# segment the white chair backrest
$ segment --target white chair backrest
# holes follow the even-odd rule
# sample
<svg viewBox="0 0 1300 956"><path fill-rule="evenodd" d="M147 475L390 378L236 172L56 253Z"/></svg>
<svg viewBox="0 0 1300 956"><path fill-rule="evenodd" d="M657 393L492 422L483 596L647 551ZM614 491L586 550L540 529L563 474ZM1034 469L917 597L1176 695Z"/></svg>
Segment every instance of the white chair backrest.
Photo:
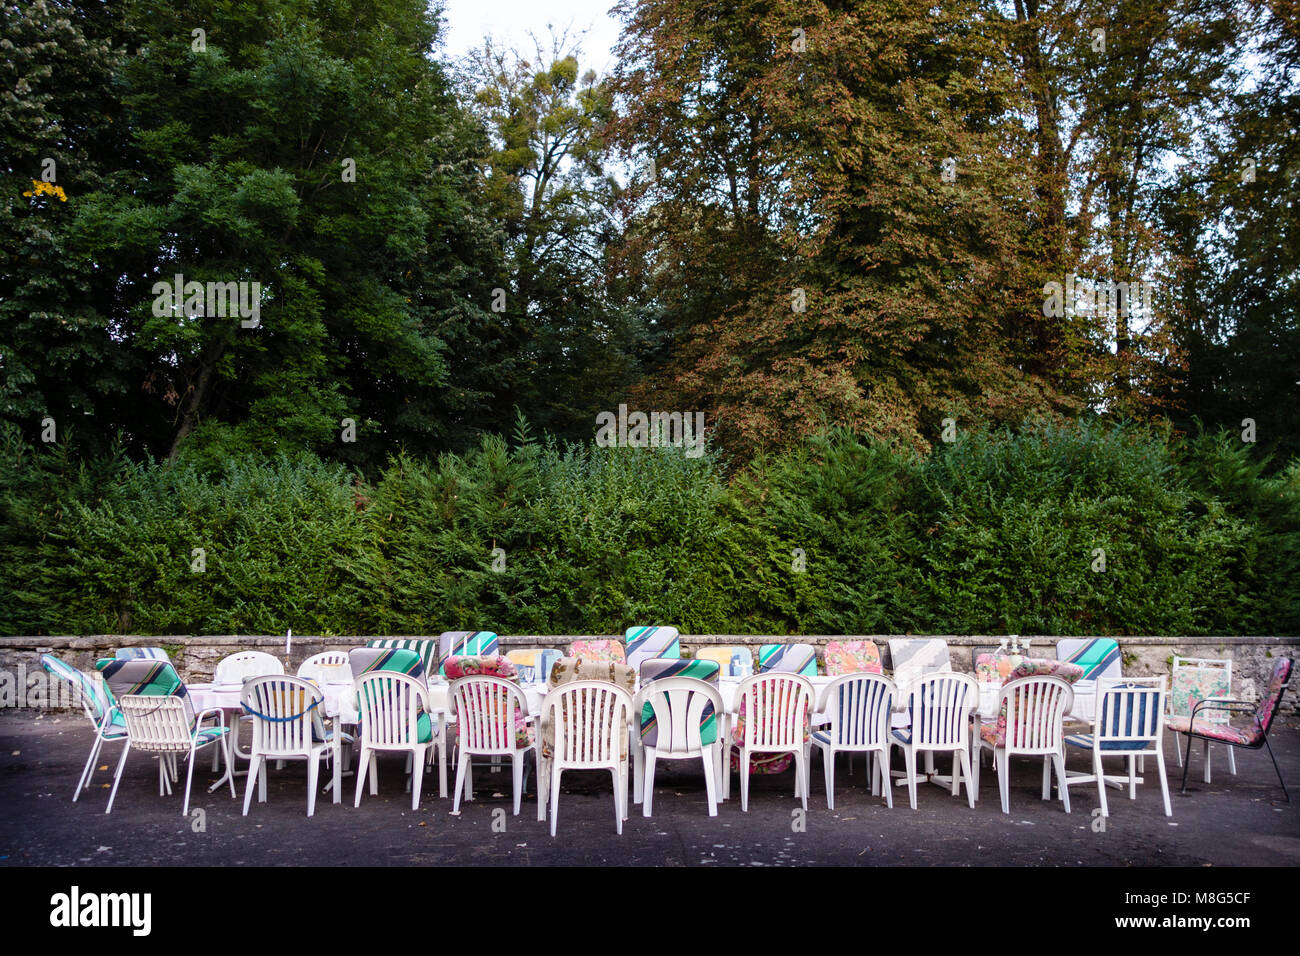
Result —
<svg viewBox="0 0 1300 956"><path fill-rule="evenodd" d="M977 708L979 699L978 683L968 675L951 672L925 675L912 681L908 690L908 708L911 714L911 745L924 749L928 747L953 749L966 746L969 737L968 728L970 713Z"/></svg>
<svg viewBox="0 0 1300 956"><path fill-rule="evenodd" d="M354 685L358 701L362 739L368 744L381 748L386 747L399 748L410 747L418 743L418 717L422 709L426 712L431 710L427 688L423 680L393 671L372 671L356 679Z"/></svg>
<svg viewBox="0 0 1300 956"><path fill-rule="evenodd" d="M1059 752L1063 742L1063 720L1073 703L1073 689L1067 681L1057 677L1040 675L1015 679L1004 685L1000 692L1000 702L1007 707L1005 745L1010 751Z"/></svg>
<svg viewBox="0 0 1300 956"><path fill-rule="evenodd" d="M707 682L694 678L678 676L655 679L639 692L633 711L635 715L641 714L644 704L649 704L653 710L657 733L654 749L665 756L691 756L701 753L704 745L701 732L707 709L711 707L715 729L724 711L724 706L719 690Z"/></svg>
<svg viewBox="0 0 1300 956"><path fill-rule="evenodd" d="M892 677L901 694L907 693L912 683L930 674L951 672L951 663L948 645L942 638L891 638L888 642L890 650Z"/></svg>
<svg viewBox="0 0 1300 956"><path fill-rule="evenodd" d="M250 677L284 674L284 667L279 659L268 653L256 651L247 651L230 655L218 663L214 676L214 684L233 684L240 683Z"/></svg>
<svg viewBox="0 0 1300 956"><path fill-rule="evenodd" d="M802 745L804 728L815 697L814 686L807 677L787 672L769 672L743 679L738 689L737 698L745 710L744 725L745 746L755 750L770 746L776 748L791 748Z"/></svg>
<svg viewBox="0 0 1300 956"><path fill-rule="evenodd" d="M457 730L459 746L475 753L510 753L516 750L516 719L528 713L527 698L518 685L511 681L491 676L478 675L461 678L452 682L449 689L450 710L457 715Z"/></svg>
<svg viewBox="0 0 1300 956"><path fill-rule="evenodd" d="M302 662L297 669L297 676L322 682L352 681L353 677L349 661L349 653L345 651L326 651L312 656Z"/></svg>
<svg viewBox="0 0 1300 956"><path fill-rule="evenodd" d="M157 752L181 752L189 750L191 743L190 716L191 712L183 698L173 696L125 695L119 699L119 707L125 719L131 748Z"/></svg>
<svg viewBox="0 0 1300 956"><path fill-rule="evenodd" d="M836 678L825 689L825 707L831 723L830 738L837 747L870 747L888 743L892 708L898 690L892 680L880 674L857 673Z"/></svg>
<svg viewBox="0 0 1300 956"><path fill-rule="evenodd" d="M1125 748L1103 746L1107 743L1122 741L1131 744L1134 750L1144 749L1149 742L1160 740L1163 729L1166 690L1163 677L1146 678L1125 678L1099 683L1094 731L1096 744L1103 750L1119 750Z"/></svg>
<svg viewBox="0 0 1300 956"><path fill-rule="evenodd" d="M323 723L321 713L324 697L320 689L303 678L284 675L252 677L244 683L240 700L254 717L254 751L266 754L304 754L310 752L314 726L323 741Z"/></svg>
<svg viewBox="0 0 1300 956"><path fill-rule="evenodd" d="M548 693L545 700L543 721L554 729L554 760L566 767L602 767L620 762L632 707L632 697L622 688L607 681L575 681L559 685Z"/></svg>

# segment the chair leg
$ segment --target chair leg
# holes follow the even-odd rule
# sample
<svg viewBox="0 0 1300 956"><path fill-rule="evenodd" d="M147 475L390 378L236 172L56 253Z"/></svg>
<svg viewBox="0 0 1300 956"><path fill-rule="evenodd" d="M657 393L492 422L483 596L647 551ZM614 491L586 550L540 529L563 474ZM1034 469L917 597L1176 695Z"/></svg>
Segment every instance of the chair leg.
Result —
<svg viewBox="0 0 1300 956"><path fill-rule="evenodd" d="M314 813L318 787L320 766L321 750L312 750L312 754L308 759L308 780L307 817L312 817Z"/></svg>
<svg viewBox="0 0 1300 956"><path fill-rule="evenodd" d="M1179 734L1175 733L1173 738L1175 742L1175 752L1178 766L1181 767L1183 764L1182 748L1179 742Z"/></svg>
<svg viewBox="0 0 1300 956"><path fill-rule="evenodd" d="M470 755L462 749L458 762L454 789L453 806L453 813L459 812L461 799L466 790L465 784L467 775L470 771Z"/></svg>
<svg viewBox="0 0 1300 956"><path fill-rule="evenodd" d="M1283 790L1286 801L1290 804L1291 800L1282 775L1280 769L1277 764L1276 759L1271 748L1271 744L1265 735L1264 740L1267 749Z"/></svg>
<svg viewBox="0 0 1300 956"><path fill-rule="evenodd" d="M1051 755L1052 763L1055 767L1058 785L1064 809L1066 813L1070 813L1071 809L1068 788L1065 775L1064 756L1060 752Z"/></svg>
<svg viewBox="0 0 1300 956"><path fill-rule="evenodd" d="M411 790L412 796L412 811L418 810L423 779L426 753L422 752L418 754L413 753L413 764Z"/></svg>
<svg viewBox="0 0 1300 956"><path fill-rule="evenodd" d="M1051 782L1051 759L1050 755L1044 755L1042 761L1042 783L1041 798L1044 802L1050 800Z"/></svg>
<svg viewBox="0 0 1300 956"><path fill-rule="evenodd" d="M981 757L982 751L981 738L977 733L973 739L970 757L968 779L970 788L976 799L978 799L981 769Z"/></svg>
<svg viewBox="0 0 1300 956"><path fill-rule="evenodd" d="M959 759L963 771L968 800L968 807L974 810L976 799L976 791L973 785L973 774L971 764L970 753L966 748L962 748L954 754L954 775L956 774L957 768L956 764Z"/></svg>
<svg viewBox="0 0 1300 956"><path fill-rule="evenodd" d="M1192 738L1190 734L1187 734L1186 754L1183 766L1183 776L1181 788L1181 793L1185 794L1188 774L1190 767L1190 755L1192 743Z"/></svg>
<svg viewBox="0 0 1300 956"><path fill-rule="evenodd" d="M1009 814L1009 757L1005 749L995 750L994 759L999 784L1002 810L1003 814Z"/></svg>
<svg viewBox="0 0 1300 956"><path fill-rule="evenodd" d="M1211 783L1211 760L1210 741L1207 739L1203 739L1203 747L1204 777L1203 779L1205 783Z"/></svg>
<svg viewBox="0 0 1300 956"><path fill-rule="evenodd" d="M371 765L371 754L368 748L363 745L360 749L360 761L356 773L356 783L354 804L354 808L359 806L368 770Z"/></svg>
<svg viewBox="0 0 1300 956"><path fill-rule="evenodd" d="M910 806L913 810L917 810L917 785L916 752L912 747L908 746L903 748L904 757L907 775Z"/></svg>
<svg viewBox="0 0 1300 956"><path fill-rule="evenodd" d="M558 764L553 763L550 787L551 792L550 815L551 836L555 838L558 816L558 802L560 790L560 779L562 771Z"/></svg>
<svg viewBox="0 0 1300 956"><path fill-rule="evenodd" d="M877 778L880 782L880 786L884 791L887 807L892 810L893 806L892 794L893 790L893 782L890 776L890 762L891 750L887 746L877 757L875 764L877 771Z"/></svg>
<svg viewBox="0 0 1300 956"><path fill-rule="evenodd" d="M1227 745L1227 759L1229 768L1229 772L1233 775L1237 774L1235 763L1234 749L1232 745Z"/></svg>
<svg viewBox="0 0 1300 956"><path fill-rule="evenodd" d="M88 788L97 756L102 746L102 739L97 731L87 760L85 764L73 797L73 803L77 800L83 789Z"/></svg>
<svg viewBox="0 0 1300 956"><path fill-rule="evenodd" d="M1136 799L1136 757L1131 754L1128 758L1129 786L1129 794L1130 800Z"/></svg>
<svg viewBox="0 0 1300 956"><path fill-rule="evenodd" d="M703 755L703 770L705 778L706 797L708 802L709 816L717 817L717 797L715 776L716 762L716 757L710 749L706 748Z"/></svg>
<svg viewBox="0 0 1300 956"><path fill-rule="evenodd" d="M613 784L614 807L616 818L616 833L621 836L623 824L623 801L627 799L626 782L619 768L611 768Z"/></svg>
<svg viewBox="0 0 1300 956"><path fill-rule="evenodd" d="M188 806L190 797L194 765L197 759L197 753L192 744L187 764L186 785L182 811L183 816L188 816Z"/></svg>
<svg viewBox="0 0 1300 956"><path fill-rule="evenodd" d="M242 814L247 817L249 810L252 796L258 780L259 771L263 762L263 758L255 754L250 761L246 783L246 790Z"/></svg>
<svg viewBox="0 0 1300 956"><path fill-rule="evenodd" d="M834 785L835 769L834 765L836 753L834 749L827 749L819 748L823 758L824 775L827 805L828 810L834 810Z"/></svg>
<svg viewBox="0 0 1300 956"><path fill-rule="evenodd" d="M742 812L747 812L749 785L749 754L747 748L740 748L740 775Z"/></svg>
<svg viewBox="0 0 1300 956"><path fill-rule="evenodd" d="M113 785L105 812L106 814L110 813L118 787L125 763L131 747L129 738L125 743L116 771Z"/></svg>
<svg viewBox="0 0 1300 956"><path fill-rule="evenodd" d="M809 763L807 763L807 755L799 748L794 754L794 772L797 776L796 783L798 783L798 795L803 802L803 812L809 812L809 782L807 782L807 770L809 770Z"/></svg>
<svg viewBox="0 0 1300 956"><path fill-rule="evenodd" d="M1157 741L1157 747L1155 755L1160 781L1164 808L1166 817L1172 816L1172 812L1168 784L1166 777L1165 763L1161 741Z"/></svg>
<svg viewBox="0 0 1300 956"><path fill-rule="evenodd" d="M535 772L537 787L537 820L542 823L546 817L546 811L548 796L549 769L545 760L541 757L540 747L535 747Z"/></svg>
<svg viewBox="0 0 1300 956"><path fill-rule="evenodd" d="M639 745L639 741L634 740L632 744L633 768L633 787L632 800L634 804L642 801L643 797L645 774L645 748Z"/></svg>
<svg viewBox="0 0 1300 956"><path fill-rule="evenodd" d="M653 790L655 773L657 761L657 752L655 748L646 747L641 754L643 764L641 771L641 801L643 809L643 816L647 818L652 817Z"/></svg>
<svg viewBox="0 0 1300 956"><path fill-rule="evenodd" d="M1094 773L1096 777L1099 793L1099 801L1103 818L1109 817L1108 806L1106 792L1106 785L1104 776L1100 750L1094 748L1093 755L1093 763Z"/></svg>
<svg viewBox="0 0 1300 956"><path fill-rule="evenodd" d="M521 802L524 785L524 776L526 751L516 751L511 755L513 779L513 815L518 817L521 807Z"/></svg>

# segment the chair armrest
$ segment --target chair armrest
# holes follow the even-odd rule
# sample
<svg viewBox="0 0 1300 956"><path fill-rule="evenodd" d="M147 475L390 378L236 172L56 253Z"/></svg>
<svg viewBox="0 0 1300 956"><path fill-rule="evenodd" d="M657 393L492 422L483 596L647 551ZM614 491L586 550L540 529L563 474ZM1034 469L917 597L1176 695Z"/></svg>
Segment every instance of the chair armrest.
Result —
<svg viewBox="0 0 1300 956"><path fill-rule="evenodd" d="M224 710L219 707L214 707L203 710L197 714L195 719L196 725L201 724L205 719L209 719L207 715L215 715L219 722L220 726L224 727Z"/></svg>
<svg viewBox="0 0 1300 956"><path fill-rule="evenodd" d="M1249 712L1255 712L1257 708L1255 704L1243 700L1227 698L1207 698L1194 705L1191 716L1192 721L1201 710L1223 710L1240 713Z"/></svg>

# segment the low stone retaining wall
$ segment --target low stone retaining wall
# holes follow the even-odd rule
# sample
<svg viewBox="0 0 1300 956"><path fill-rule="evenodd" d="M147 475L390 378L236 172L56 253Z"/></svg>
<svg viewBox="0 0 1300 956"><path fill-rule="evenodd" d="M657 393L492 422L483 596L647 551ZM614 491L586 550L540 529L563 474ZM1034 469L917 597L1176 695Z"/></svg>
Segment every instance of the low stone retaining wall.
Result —
<svg viewBox="0 0 1300 956"><path fill-rule="evenodd" d="M30 686L34 675L44 675L38 656L49 652L92 674L95 661L125 646L160 646L167 650L183 679L195 682L210 680L220 659L242 650L262 650L286 661L286 671L292 674L303 660L320 651L361 646L371 637L294 636L287 652L285 636L159 636L86 635L82 636L0 637L0 706L15 706L8 699L18 687L20 676ZM1276 657L1300 655L1300 637L1201 637L1143 636L1119 638L1125 675L1168 674L1173 656L1233 659L1233 694L1254 700L1267 685ZM880 648L887 667L889 635L814 635L801 637L752 635L683 635L681 639L684 655L690 656L696 647L722 644L747 646L756 651L761 644L799 641L813 644L820 652L828 640L874 640ZM949 642L954 669L971 672L975 650L996 648L1001 636L931 635ZM502 635L502 649L530 647L564 648L573 640L609 635ZM1031 655L1055 656L1056 636L1029 636ZM1300 684L1283 700L1282 713L1300 714ZM437 640L437 635L400 635L396 637Z"/></svg>

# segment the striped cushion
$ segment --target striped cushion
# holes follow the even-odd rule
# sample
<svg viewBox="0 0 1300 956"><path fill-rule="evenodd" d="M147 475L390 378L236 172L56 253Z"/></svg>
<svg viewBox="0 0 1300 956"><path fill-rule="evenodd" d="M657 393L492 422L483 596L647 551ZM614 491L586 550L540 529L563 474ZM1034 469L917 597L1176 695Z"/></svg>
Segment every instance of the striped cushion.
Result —
<svg viewBox="0 0 1300 956"><path fill-rule="evenodd" d="M349 661L354 678L373 671L393 671L417 678L423 678L426 672L423 657L417 650L405 648L386 649L374 647L354 648L349 653Z"/></svg>
<svg viewBox="0 0 1300 956"><path fill-rule="evenodd" d="M429 639L376 639L368 642L366 646L371 648L392 649L403 649L415 651L421 658L424 673L432 673L438 658L439 643Z"/></svg>
<svg viewBox="0 0 1300 956"><path fill-rule="evenodd" d="M812 645L797 643L793 644L773 644L761 645L759 653L759 673L774 672L794 673L809 676L817 676L817 666L815 650Z"/></svg>
<svg viewBox="0 0 1300 956"><path fill-rule="evenodd" d="M128 647L115 650L115 660L159 660L166 661L170 659L165 649L158 647Z"/></svg>
<svg viewBox="0 0 1300 956"><path fill-rule="evenodd" d="M670 677L688 677L705 681L715 687L719 686L720 666L716 661L669 659L653 659L642 662L640 669L642 687L655 680ZM657 722L653 707L648 701L643 704L640 720L641 736L644 746L656 746L658 741ZM710 702L702 710L700 726L702 743L709 744L718 739L717 716Z"/></svg>
<svg viewBox="0 0 1300 956"><path fill-rule="evenodd" d="M1145 749L1152 741L1140 739L1133 740L1117 739L1103 740L1099 748L1103 751L1125 751ZM1071 734L1064 737L1065 743L1078 748L1092 750L1094 741L1094 736L1090 734Z"/></svg>
<svg viewBox="0 0 1300 956"><path fill-rule="evenodd" d="M1196 736L1247 747L1258 745L1262 738L1257 726L1253 726L1249 731L1227 724L1202 720L1198 717L1195 724L1195 729L1190 732ZM1179 715L1166 717L1166 725L1170 731L1180 733L1189 733L1190 727L1190 717Z"/></svg>
<svg viewBox="0 0 1300 956"><path fill-rule="evenodd" d="M1121 676L1121 662L1119 645L1115 640L1108 638L1093 638L1091 639L1060 639L1057 644L1057 658L1079 665L1083 668L1083 679L1088 680Z"/></svg>
<svg viewBox="0 0 1300 956"><path fill-rule="evenodd" d="M825 746L831 746L831 737L829 732L825 730L813 731L812 740Z"/></svg>
<svg viewBox="0 0 1300 956"><path fill-rule="evenodd" d="M906 744L910 743L911 737L911 732L910 727L892 730L893 737L903 744Z"/></svg>
<svg viewBox="0 0 1300 956"><path fill-rule="evenodd" d="M196 715L184 684L170 662L153 659L118 659L109 663L104 670L104 676L110 692L119 700L128 695L175 697L182 699L188 724L192 731L196 721Z"/></svg>
<svg viewBox="0 0 1300 956"><path fill-rule="evenodd" d="M889 640L893 680L905 695L907 685L921 677L936 673L946 673L952 671L948 646L945 640L932 638L895 638Z"/></svg>
<svg viewBox="0 0 1300 956"><path fill-rule="evenodd" d="M652 659L677 659L681 657L679 633L676 627L630 627L625 631L626 649L626 661L630 666L637 667L644 661Z"/></svg>
<svg viewBox="0 0 1300 956"><path fill-rule="evenodd" d="M111 710L113 714L111 721L124 727L124 721L114 705L111 697L102 681L97 681L64 661L50 654L43 654L40 658L41 664L47 671L65 681L81 694L97 725L102 721L105 713Z"/></svg>
<svg viewBox="0 0 1300 956"><path fill-rule="evenodd" d="M499 638L496 633L483 631L447 631L440 635L438 645L439 658L443 661L452 656L493 656L499 654ZM439 673L445 673L440 666Z"/></svg>
<svg viewBox="0 0 1300 956"><path fill-rule="evenodd" d="M201 745L221 737L227 732L228 728L224 727L208 727L200 729L195 735L196 742Z"/></svg>

